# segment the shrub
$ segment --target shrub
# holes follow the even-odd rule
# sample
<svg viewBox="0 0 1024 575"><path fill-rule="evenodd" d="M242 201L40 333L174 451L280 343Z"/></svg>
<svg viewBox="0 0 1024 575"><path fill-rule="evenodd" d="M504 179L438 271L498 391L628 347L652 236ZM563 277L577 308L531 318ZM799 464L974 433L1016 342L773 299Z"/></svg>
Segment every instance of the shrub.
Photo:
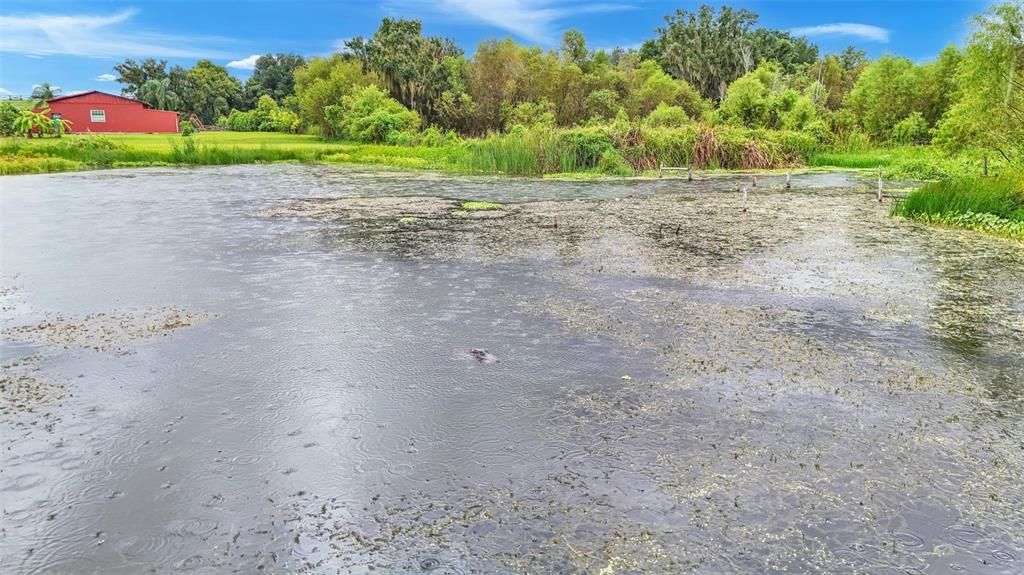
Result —
<svg viewBox="0 0 1024 575"><path fill-rule="evenodd" d="M661 103L644 119L644 125L648 127L668 127L673 128L685 126L692 123L691 118L681 106L677 106Z"/></svg>
<svg viewBox="0 0 1024 575"><path fill-rule="evenodd" d="M181 120L179 123L179 131L183 137L191 136L195 130L194 126L186 120Z"/></svg>
<svg viewBox="0 0 1024 575"><path fill-rule="evenodd" d="M19 112L15 106L9 102L0 103L0 136L10 136L17 133L14 124L19 115Z"/></svg>
<svg viewBox="0 0 1024 575"><path fill-rule="evenodd" d="M503 124L507 130L511 130L518 126L522 126L526 128L538 127L551 128L555 126L555 118L553 108L549 100L542 100L538 102L522 102L512 106L505 105L502 109Z"/></svg>
<svg viewBox="0 0 1024 575"><path fill-rule="evenodd" d="M602 155L598 163L598 167L602 173L620 176L629 176L634 174L634 171L622 156L617 152L611 149L607 149Z"/></svg>
<svg viewBox="0 0 1024 575"><path fill-rule="evenodd" d="M835 136L829 129L826 123L821 120L815 120L803 127L802 132L812 137L819 144L826 146L834 144L835 140Z"/></svg>
<svg viewBox="0 0 1024 575"><path fill-rule="evenodd" d="M420 125L420 118L416 112L406 109L402 104L388 96L373 84L354 90L352 94L344 97L340 106L334 105L324 107L325 119L332 135L349 138L356 141L368 143L399 143L408 135L414 134Z"/></svg>
<svg viewBox="0 0 1024 575"><path fill-rule="evenodd" d="M739 78L729 85L718 112L722 120L731 124L751 128L760 128L790 130L801 130L817 118L817 108L809 97L791 89L778 89L782 72L778 64L769 62L764 62L754 70Z"/></svg>
<svg viewBox="0 0 1024 575"><path fill-rule="evenodd" d="M413 144L426 147L443 147L453 145L457 145L461 143L461 139L455 131L451 130L444 131L435 126L430 126L425 130L416 135L413 140Z"/></svg>
<svg viewBox="0 0 1024 575"><path fill-rule="evenodd" d="M262 95L256 108L249 111L241 111L233 109L224 120L225 127L231 131L248 132L258 131L263 132L271 132L294 133L299 131L301 122L297 114L289 110L279 108L276 102L268 95Z"/></svg>
<svg viewBox="0 0 1024 575"><path fill-rule="evenodd" d="M232 131L243 132L250 132L257 131L258 125L257 119L255 111L248 111L244 112L236 109L232 109L227 117L227 129Z"/></svg>
<svg viewBox="0 0 1024 575"><path fill-rule="evenodd" d="M927 144L930 138L927 122L921 113L915 111L902 120L895 124L891 130L890 141L895 144L905 145L910 144Z"/></svg>
<svg viewBox="0 0 1024 575"><path fill-rule="evenodd" d="M620 107L618 95L614 91L607 89L600 89L592 92L587 96L585 105L588 117L603 120L609 120L615 117Z"/></svg>

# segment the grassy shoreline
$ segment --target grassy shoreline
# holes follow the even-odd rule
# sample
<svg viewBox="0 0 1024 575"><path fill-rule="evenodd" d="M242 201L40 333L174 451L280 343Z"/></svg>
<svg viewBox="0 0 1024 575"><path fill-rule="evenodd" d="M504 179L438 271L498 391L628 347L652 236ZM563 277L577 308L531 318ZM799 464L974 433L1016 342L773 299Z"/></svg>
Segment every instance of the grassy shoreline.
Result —
<svg viewBox="0 0 1024 575"><path fill-rule="evenodd" d="M973 177L968 176L927 183L893 206L891 215L930 224L967 229L1024 241L1024 173L1010 173L995 178Z"/></svg>
<svg viewBox="0 0 1024 575"><path fill-rule="evenodd" d="M286 162L319 163L352 163L385 165L404 168L445 170L452 167L451 150L443 148L407 147L357 144L324 140L314 136L262 133L210 132L195 135L189 138L163 134L133 134L102 136L69 135L62 138L31 139L25 138L0 138L0 175L13 175L117 168L222 165Z"/></svg>
<svg viewBox="0 0 1024 575"><path fill-rule="evenodd" d="M597 180L607 178L657 178L657 170L646 169L639 172L601 165L602 159L582 163L563 147L553 144L545 148L527 140L525 147L511 147L507 136L435 147L377 145L325 140L316 136L242 132L206 132L186 138L177 135L137 134L102 136L69 135L59 139L0 138L0 176L139 167L182 167L293 162L316 164L371 165L410 170L431 170L457 174L524 175L560 180ZM873 173L880 166L887 180L927 180L928 182L894 205L890 215L942 226L963 228L1024 241L1024 177L1014 172L999 178L952 174L980 174L983 160L977 156L946 157L931 147L902 147L850 152L824 152L811 155L805 165L788 167L771 166L760 169L726 169L711 166L700 171L705 174L778 173L793 169L803 172L845 170Z"/></svg>
<svg viewBox="0 0 1024 575"><path fill-rule="evenodd" d="M397 168L434 170L447 172L504 175L525 175L569 179L595 179L607 175L621 177L634 175L628 165L616 164L622 158L616 154L594 153L584 161L554 144L523 139L521 149L509 145L508 138L471 140L437 147L363 144L322 139L316 136L249 132L205 132L186 138L168 134L69 135L59 139L0 138L0 175L10 175L118 168L247 164L284 162L379 165ZM937 179L960 173L981 173L981 158L968 156L944 157L931 147L901 147L857 152L827 152L808 154L806 160L785 164L796 169L874 169L882 165L886 179ZM703 172L742 172L751 170L708 166ZM759 172L784 170L789 168L776 165L754 170ZM650 174L654 165L645 167L641 175Z"/></svg>

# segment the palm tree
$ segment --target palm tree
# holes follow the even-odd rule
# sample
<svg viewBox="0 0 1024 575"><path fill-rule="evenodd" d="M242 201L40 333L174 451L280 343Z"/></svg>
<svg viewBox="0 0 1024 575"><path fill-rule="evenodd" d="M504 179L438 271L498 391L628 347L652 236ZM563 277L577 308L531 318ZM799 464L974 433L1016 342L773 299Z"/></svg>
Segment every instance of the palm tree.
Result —
<svg viewBox="0 0 1024 575"><path fill-rule="evenodd" d="M35 102L34 106L37 108L45 107L50 100L57 96L62 92L61 88L52 86L47 82L34 86L31 96Z"/></svg>
<svg viewBox="0 0 1024 575"><path fill-rule="evenodd" d="M142 84L138 91L137 95L138 99L158 109L165 110L172 110L178 108L180 103L180 98L170 87L170 81L168 77L163 79L151 79Z"/></svg>

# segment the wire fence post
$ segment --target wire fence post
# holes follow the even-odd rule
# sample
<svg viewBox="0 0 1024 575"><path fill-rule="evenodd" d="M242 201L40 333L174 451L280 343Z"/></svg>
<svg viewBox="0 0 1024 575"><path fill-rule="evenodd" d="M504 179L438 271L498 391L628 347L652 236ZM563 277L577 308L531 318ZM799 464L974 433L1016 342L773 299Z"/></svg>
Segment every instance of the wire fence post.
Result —
<svg viewBox="0 0 1024 575"><path fill-rule="evenodd" d="M883 170L882 166L879 166L878 171L877 199L881 203L883 199Z"/></svg>

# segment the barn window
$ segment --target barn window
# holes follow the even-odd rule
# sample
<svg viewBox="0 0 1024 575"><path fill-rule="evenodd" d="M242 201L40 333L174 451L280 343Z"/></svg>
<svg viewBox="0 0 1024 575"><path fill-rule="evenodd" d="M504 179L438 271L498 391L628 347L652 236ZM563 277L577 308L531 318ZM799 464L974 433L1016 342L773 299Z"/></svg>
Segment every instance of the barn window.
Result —
<svg viewBox="0 0 1024 575"><path fill-rule="evenodd" d="M105 110L90 110L90 116L91 122L96 123L105 123Z"/></svg>

